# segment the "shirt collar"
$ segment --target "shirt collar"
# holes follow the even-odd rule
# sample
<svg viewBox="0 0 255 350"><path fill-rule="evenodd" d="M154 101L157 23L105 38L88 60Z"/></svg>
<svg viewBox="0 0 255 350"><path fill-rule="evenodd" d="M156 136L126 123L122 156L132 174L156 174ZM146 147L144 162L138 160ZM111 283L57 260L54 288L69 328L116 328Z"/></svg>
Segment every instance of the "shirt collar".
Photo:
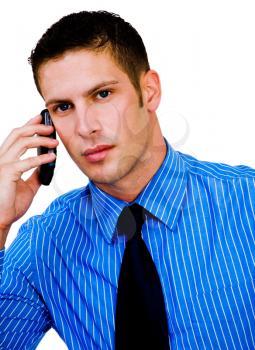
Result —
<svg viewBox="0 0 255 350"><path fill-rule="evenodd" d="M101 190L91 180L89 183L92 199L92 204L101 230L107 242L112 243L113 240L116 233L116 227L118 219L124 207L135 202L142 206L154 216L167 225L170 230L174 230L176 224L180 213L182 203L184 198L187 181L187 177L185 164L179 153L172 148L166 139L167 152L164 160L160 167L147 185L132 203L127 202L116 198Z"/></svg>

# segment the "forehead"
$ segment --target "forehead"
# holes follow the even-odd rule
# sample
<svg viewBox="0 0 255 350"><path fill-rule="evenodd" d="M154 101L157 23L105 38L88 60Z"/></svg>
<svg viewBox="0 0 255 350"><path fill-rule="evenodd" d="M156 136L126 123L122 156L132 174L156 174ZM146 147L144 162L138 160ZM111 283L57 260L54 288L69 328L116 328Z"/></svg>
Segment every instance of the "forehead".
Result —
<svg viewBox="0 0 255 350"><path fill-rule="evenodd" d="M126 73L122 71L108 51L97 52L84 49L79 50L71 50L56 58L48 60L39 67L38 74L38 79L42 95L47 90L52 89L55 87L59 88L77 83L83 83L85 88L91 88L92 84L97 84L99 79L102 80L118 80L128 82L130 81Z"/></svg>
<svg viewBox="0 0 255 350"><path fill-rule="evenodd" d="M61 74L65 72L66 74L79 72L84 74L86 73L89 75L90 72L94 74L98 72L98 74L106 71L113 72L121 72L125 74L123 71L115 61L110 53L106 50L98 52L93 51L85 49L73 50L67 51L62 55L55 58L50 59L43 63L41 65L38 70L38 76L40 80L41 80L49 75L54 74L54 75Z"/></svg>

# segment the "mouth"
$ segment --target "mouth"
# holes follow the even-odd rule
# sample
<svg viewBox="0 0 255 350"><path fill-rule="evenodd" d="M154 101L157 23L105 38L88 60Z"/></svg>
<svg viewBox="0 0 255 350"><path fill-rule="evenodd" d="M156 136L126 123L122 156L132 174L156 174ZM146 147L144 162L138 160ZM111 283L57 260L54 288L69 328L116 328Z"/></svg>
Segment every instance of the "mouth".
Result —
<svg viewBox="0 0 255 350"><path fill-rule="evenodd" d="M84 152L84 155L87 161L93 163L104 160L107 155L114 146L106 145L100 145L93 148L89 149Z"/></svg>

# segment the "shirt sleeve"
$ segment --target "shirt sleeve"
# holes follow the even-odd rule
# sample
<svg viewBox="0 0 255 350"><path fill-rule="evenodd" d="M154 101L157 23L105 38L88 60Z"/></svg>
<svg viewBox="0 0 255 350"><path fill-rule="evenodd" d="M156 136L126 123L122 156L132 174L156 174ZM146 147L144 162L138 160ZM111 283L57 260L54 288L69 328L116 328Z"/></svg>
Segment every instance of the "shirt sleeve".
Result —
<svg viewBox="0 0 255 350"><path fill-rule="evenodd" d="M31 254L31 233L24 229L19 232L17 237L10 247L6 251L0 250L0 349L10 349L15 350L22 349L35 349L37 345L46 332L51 328L51 319L47 309L36 289L34 279L34 274Z"/></svg>

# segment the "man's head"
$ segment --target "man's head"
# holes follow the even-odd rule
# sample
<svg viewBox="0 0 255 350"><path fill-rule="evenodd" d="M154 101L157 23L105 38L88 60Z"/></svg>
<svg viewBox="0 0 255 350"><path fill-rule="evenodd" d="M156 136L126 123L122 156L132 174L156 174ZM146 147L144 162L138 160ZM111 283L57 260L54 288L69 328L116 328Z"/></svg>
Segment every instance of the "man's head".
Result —
<svg viewBox="0 0 255 350"><path fill-rule="evenodd" d="M161 92L158 74L149 68L146 52L140 37L132 27L117 16L103 12L83 12L65 17L51 27L42 38L33 52L30 59L38 88L52 117L58 135L72 158L81 170L102 189L120 198L132 199L147 182L156 171L164 156L165 145L156 116L156 110L160 101Z"/></svg>
<svg viewBox="0 0 255 350"><path fill-rule="evenodd" d="M65 16L49 28L38 42L29 59L33 72L36 85L40 93L40 83L38 79L38 71L41 64L47 61L63 55L66 51L84 48L91 51L96 52L108 51L114 60L119 66L129 77L139 96L140 103L142 104L139 78L142 72L147 72L150 68L145 47L141 38L137 31L131 25L115 14L103 11L81 12L75 13Z"/></svg>

